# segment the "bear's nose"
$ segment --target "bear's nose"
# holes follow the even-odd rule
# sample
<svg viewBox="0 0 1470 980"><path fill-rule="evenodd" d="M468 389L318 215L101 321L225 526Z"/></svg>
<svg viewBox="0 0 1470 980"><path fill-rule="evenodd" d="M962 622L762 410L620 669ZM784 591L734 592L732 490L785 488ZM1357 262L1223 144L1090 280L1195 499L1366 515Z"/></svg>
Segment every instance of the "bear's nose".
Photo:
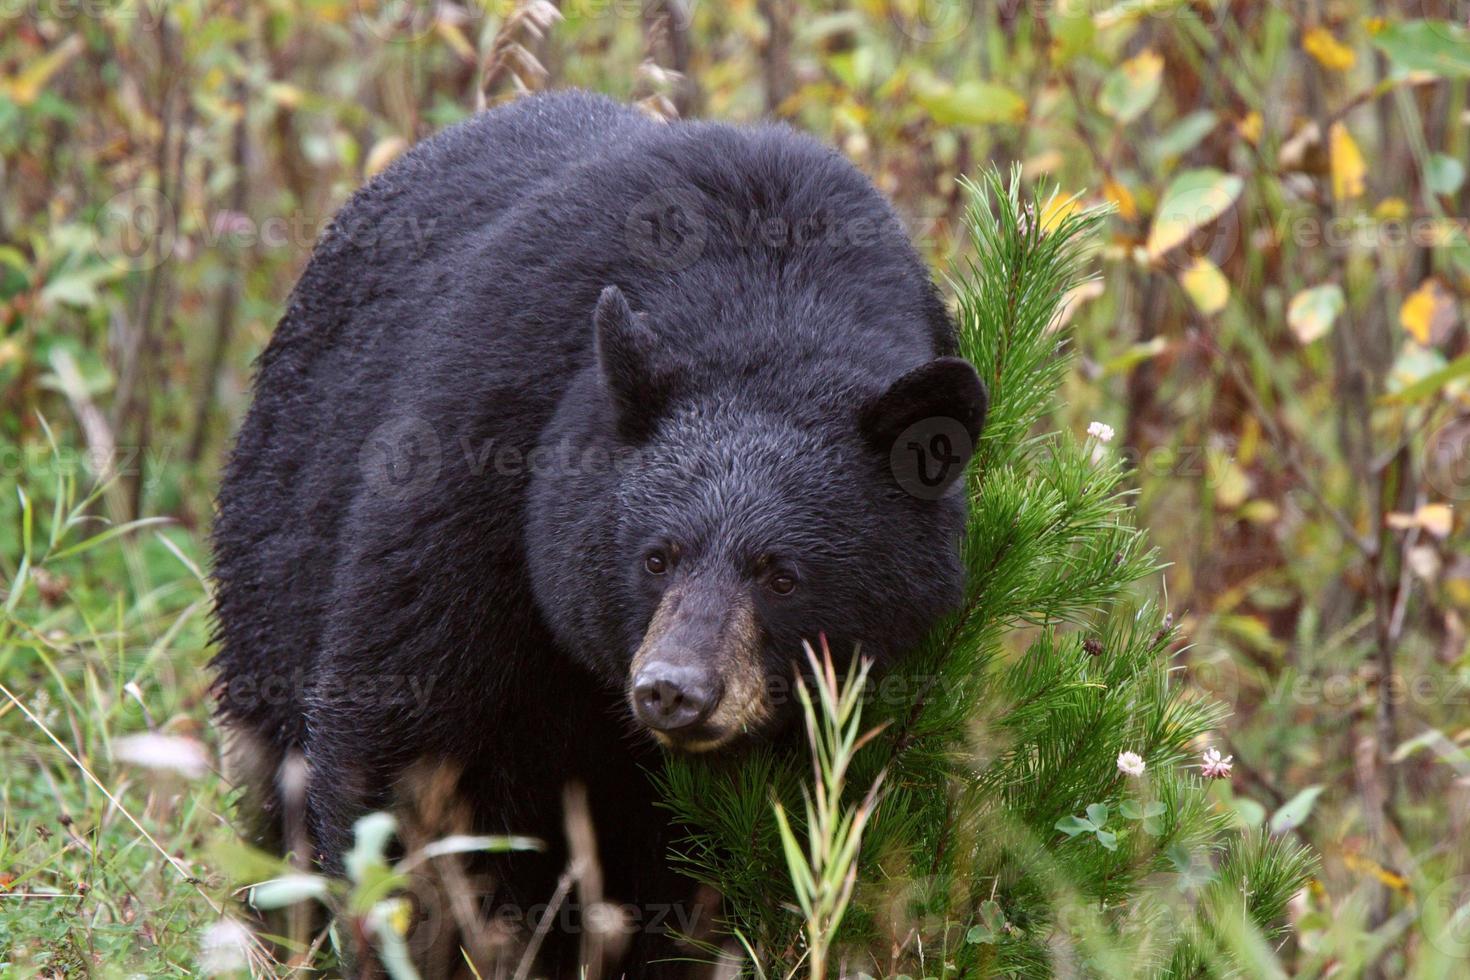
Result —
<svg viewBox="0 0 1470 980"><path fill-rule="evenodd" d="M643 668L635 678L632 695L636 715L641 722L654 730L667 732L692 726L705 719L716 704L719 695L718 684L710 672L698 668L657 661Z"/></svg>

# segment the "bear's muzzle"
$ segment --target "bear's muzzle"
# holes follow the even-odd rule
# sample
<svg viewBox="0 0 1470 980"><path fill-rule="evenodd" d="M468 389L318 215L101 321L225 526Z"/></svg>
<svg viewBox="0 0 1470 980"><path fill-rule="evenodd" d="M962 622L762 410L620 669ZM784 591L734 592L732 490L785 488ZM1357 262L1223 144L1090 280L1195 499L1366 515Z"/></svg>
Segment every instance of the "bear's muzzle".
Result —
<svg viewBox="0 0 1470 980"><path fill-rule="evenodd" d="M742 735L754 733L769 725L774 718L761 649L761 636L750 595L740 584L697 576L672 587L661 599L631 666L628 699L635 716L664 746L691 752L711 751Z"/></svg>

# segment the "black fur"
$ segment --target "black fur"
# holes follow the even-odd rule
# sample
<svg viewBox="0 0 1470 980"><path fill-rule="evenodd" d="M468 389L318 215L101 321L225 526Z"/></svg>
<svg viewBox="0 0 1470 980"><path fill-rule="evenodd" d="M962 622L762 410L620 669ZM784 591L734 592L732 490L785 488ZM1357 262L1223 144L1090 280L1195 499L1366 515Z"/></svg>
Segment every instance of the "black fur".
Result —
<svg viewBox="0 0 1470 980"><path fill-rule="evenodd" d="M664 866L668 834L640 767L657 764L657 748L632 724L624 701L628 667L663 589L683 575L723 576L752 597L771 675L788 676L803 639L825 632L837 646L888 658L912 644L962 594L960 498L919 499L895 484L887 444L927 412L957 417L973 440L984 418L985 390L963 362L926 363L954 352L953 328L922 265L882 196L840 156L785 128L655 122L600 97L564 94L529 98L478 116L419 145L355 195L322 238L258 367L254 399L223 481L215 530L220 711L271 760L298 749L309 762L308 826L325 866L336 869L357 815L391 800L395 779L416 759L452 761L480 828L562 839L559 794L568 779L587 783L610 894L626 902L677 901L683 888ZM563 858L513 857L501 869L502 896L525 905L546 901ZM643 560L652 547L673 547L679 560L669 575L649 576ZM798 580L788 597L758 587L774 561Z"/></svg>

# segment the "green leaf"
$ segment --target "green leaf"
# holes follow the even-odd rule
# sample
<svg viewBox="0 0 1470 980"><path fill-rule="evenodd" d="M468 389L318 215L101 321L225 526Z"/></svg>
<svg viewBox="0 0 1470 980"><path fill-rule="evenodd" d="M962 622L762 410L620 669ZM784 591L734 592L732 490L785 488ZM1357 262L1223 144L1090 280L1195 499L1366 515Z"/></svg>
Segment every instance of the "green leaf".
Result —
<svg viewBox="0 0 1470 980"><path fill-rule="evenodd" d="M1134 121L1152 104L1159 94L1164 63L1163 58L1151 50L1146 50L1127 60L1105 78L1099 94L1099 108L1107 115L1124 124Z"/></svg>
<svg viewBox="0 0 1470 980"><path fill-rule="evenodd" d="M172 518L162 517L143 518L115 526L82 541L49 555L47 561L54 561L78 555L120 536L145 527L175 523Z"/></svg>
<svg viewBox="0 0 1470 980"><path fill-rule="evenodd" d="M1156 258L1185 242L1194 231L1216 220L1232 206L1243 191L1244 184L1239 176L1225 173L1215 168L1200 168L1183 172L1174 178L1166 189L1154 216L1147 243L1147 253Z"/></svg>
<svg viewBox="0 0 1470 980"><path fill-rule="evenodd" d="M1265 824L1267 817L1266 809L1261 803L1247 797L1239 796L1232 798L1230 806L1236 820L1243 828L1250 829L1258 828Z"/></svg>
<svg viewBox="0 0 1470 980"><path fill-rule="evenodd" d="M1285 833L1301 825L1309 816L1318 797L1325 788L1321 785L1312 785L1302 790L1272 815L1269 826L1270 832L1275 835Z"/></svg>
<svg viewBox="0 0 1470 980"><path fill-rule="evenodd" d="M953 86L940 82L931 83L916 93L915 101L926 110L934 121L942 125L982 125L1020 122L1026 115L1026 104L1020 95L1008 87L995 83L979 81L970 81Z"/></svg>
<svg viewBox="0 0 1470 980"><path fill-rule="evenodd" d="M1398 763L1425 748L1436 745L1445 745L1453 751L1457 748L1439 729L1431 728L1400 744L1391 755L1390 761Z"/></svg>
<svg viewBox="0 0 1470 980"><path fill-rule="evenodd" d="M974 925L966 933L966 942L970 944L995 944L999 937L987 927L983 925Z"/></svg>
<svg viewBox="0 0 1470 980"><path fill-rule="evenodd" d="M211 845L209 851L211 862L222 872L237 881L259 881L288 876L294 873L292 866L285 859L256 848L237 838L224 838Z"/></svg>
<svg viewBox="0 0 1470 980"><path fill-rule="evenodd" d="M446 855L473 852L505 853L515 851L537 851L546 849L544 842L535 838L519 836L487 836L451 835L424 846L421 853L425 858L433 858Z"/></svg>
<svg viewBox="0 0 1470 980"><path fill-rule="evenodd" d="M27 275L32 265L25 255L17 248L11 245L0 245L0 264L13 269Z"/></svg>
<svg viewBox="0 0 1470 980"><path fill-rule="evenodd" d="M1086 809L1086 813L1088 818L1092 823L1094 827L1099 828L1105 826L1109 815L1109 811L1108 807L1102 804L1091 804Z"/></svg>
<svg viewBox="0 0 1470 980"><path fill-rule="evenodd" d="M1070 837L1074 837L1081 833L1095 830L1096 826L1086 819L1070 815L1061 819L1055 824L1055 828Z"/></svg>
<svg viewBox="0 0 1470 980"><path fill-rule="evenodd" d="M998 931L1004 928L1005 917L999 903L993 900L985 900L980 907L980 913L983 921L993 929Z"/></svg>
<svg viewBox="0 0 1470 980"><path fill-rule="evenodd" d="M1121 353L1103 363L1102 372L1104 377L1119 375L1127 372L1138 364L1157 356L1169 348L1165 337L1157 336L1148 341L1131 345Z"/></svg>
<svg viewBox="0 0 1470 980"><path fill-rule="evenodd" d="M1287 323L1299 342L1307 345L1330 332L1336 320L1345 308L1345 298L1340 286L1330 283L1300 291L1291 299L1287 311Z"/></svg>
<svg viewBox="0 0 1470 980"><path fill-rule="evenodd" d="M108 267L95 265L70 269L48 280L41 291L42 303L48 306L63 305L79 308L89 308L101 301L96 288L115 276L115 271Z"/></svg>
<svg viewBox="0 0 1470 980"><path fill-rule="evenodd" d="M1049 26L1052 43L1052 64L1057 67L1064 65L1090 49L1096 36L1096 29L1092 18L1087 16L1076 16L1074 11L1060 10L1051 14L1049 18Z"/></svg>
<svg viewBox="0 0 1470 980"><path fill-rule="evenodd" d="M972 944L995 944L1004 935L1006 918L998 902L986 899L981 905L979 911L981 922L970 928L966 934L966 942Z"/></svg>
<svg viewBox="0 0 1470 980"><path fill-rule="evenodd" d="M1121 803L1119 809L1120 814L1128 820L1137 821L1147 821L1163 815L1166 811L1165 805L1160 801L1152 801L1143 805L1129 798Z"/></svg>
<svg viewBox="0 0 1470 980"><path fill-rule="evenodd" d="M1413 395L1404 393L1415 391L1438 392L1446 382L1465 372L1463 368L1455 369L1453 364L1447 364L1443 354L1438 349L1421 347L1416 344L1406 344L1395 360L1385 381L1386 394L1380 401L1394 400L1408 402L1420 400Z"/></svg>
<svg viewBox="0 0 1470 980"><path fill-rule="evenodd" d="M302 874L292 874L269 880L255 885L250 889L249 898L251 904L258 909L269 910L280 908L310 899L324 901L328 894L329 880L320 875Z"/></svg>
<svg viewBox="0 0 1470 980"><path fill-rule="evenodd" d="M1155 160L1167 160L1177 158L1190 151L1218 126L1218 118L1215 112L1210 110L1197 110L1189 114L1161 134L1147 149Z"/></svg>
<svg viewBox="0 0 1470 980"><path fill-rule="evenodd" d="M1464 182L1466 175L1465 165L1459 160L1444 153L1433 153L1426 162L1425 173L1426 184L1433 193L1446 196L1456 194Z"/></svg>
<svg viewBox="0 0 1470 980"><path fill-rule="evenodd" d="M1106 849L1110 851L1117 851L1117 840L1116 835L1112 832L1104 830L1096 830L1095 836L1099 843Z"/></svg>
<svg viewBox="0 0 1470 980"><path fill-rule="evenodd" d="M344 866L349 879L355 882L362 882L369 871L386 863L384 857L386 848L396 829L396 820L392 815L384 812L374 812L359 818L354 825L354 846L344 859Z"/></svg>
<svg viewBox="0 0 1470 980"><path fill-rule="evenodd" d="M387 899L394 893L406 888L411 882L409 876L391 869L385 864L369 864L360 870L350 896L349 909L353 914L362 914L380 902Z"/></svg>
<svg viewBox="0 0 1470 980"><path fill-rule="evenodd" d="M1386 25L1372 40L1397 67L1409 71L1422 71L1448 78L1470 78L1470 30L1448 21L1436 20L1411 20Z"/></svg>

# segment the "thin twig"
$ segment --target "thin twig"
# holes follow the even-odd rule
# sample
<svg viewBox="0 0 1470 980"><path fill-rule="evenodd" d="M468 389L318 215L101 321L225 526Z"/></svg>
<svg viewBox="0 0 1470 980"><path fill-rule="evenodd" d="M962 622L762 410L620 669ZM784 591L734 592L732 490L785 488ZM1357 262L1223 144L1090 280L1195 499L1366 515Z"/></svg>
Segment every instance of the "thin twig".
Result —
<svg viewBox="0 0 1470 980"><path fill-rule="evenodd" d="M551 924L576 881L576 869L571 866L561 874L556 888L520 960L513 980L527 980L537 955L550 929Z"/></svg>

